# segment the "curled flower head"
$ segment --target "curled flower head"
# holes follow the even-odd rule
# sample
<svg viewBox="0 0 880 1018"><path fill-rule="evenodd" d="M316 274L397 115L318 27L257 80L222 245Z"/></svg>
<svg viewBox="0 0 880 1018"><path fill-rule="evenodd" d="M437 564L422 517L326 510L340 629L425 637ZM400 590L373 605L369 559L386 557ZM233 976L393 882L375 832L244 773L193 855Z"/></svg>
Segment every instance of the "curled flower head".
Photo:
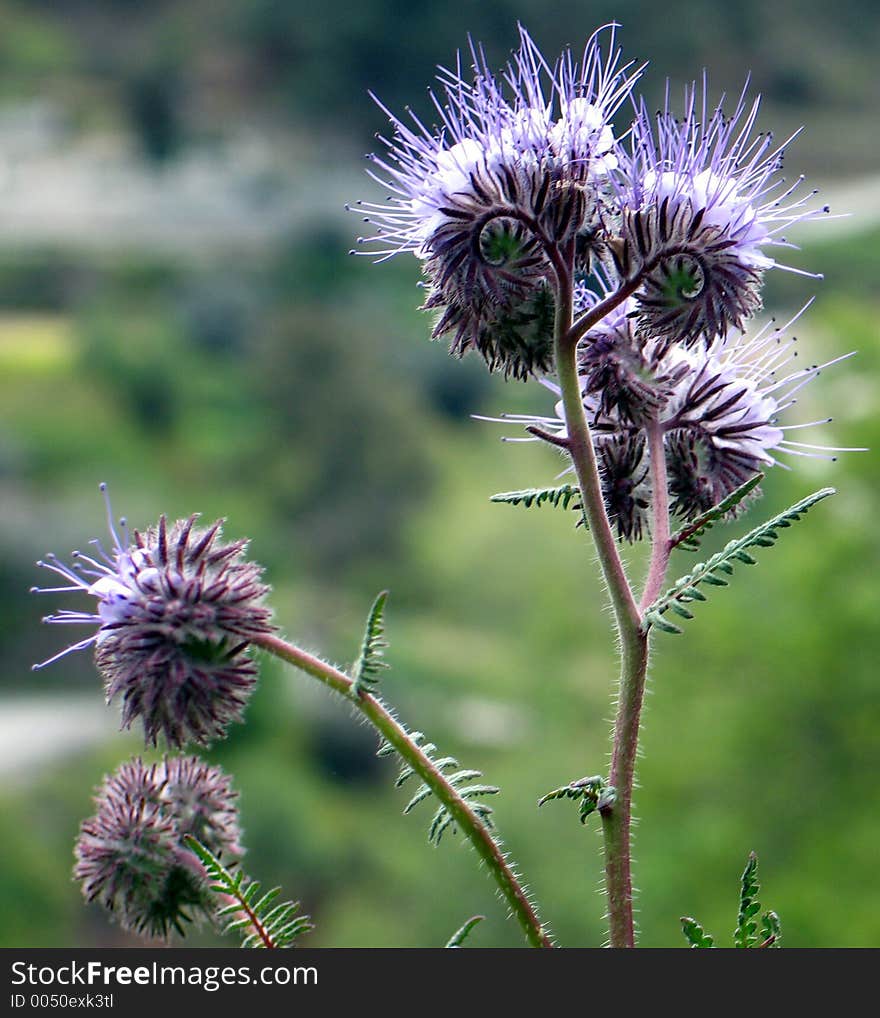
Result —
<svg viewBox="0 0 880 1018"><path fill-rule="evenodd" d="M709 344L732 328L737 329L760 308L763 271L778 264L767 249L787 244L781 233L794 223L820 216L829 210L808 207L815 191L796 198L803 177L788 186L779 174L786 142L776 146L771 134L754 134L760 99L748 105L744 90L732 115L727 115L720 104L709 112L705 85L700 103L695 85L685 91L685 117L677 120L668 104L652 119L642 101L632 130L632 152L621 160L621 173L616 176L621 208L621 242L616 252L619 271L624 279L642 278L637 298L639 330L665 343L679 342L689 346L702 340Z"/></svg>
<svg viewBox="0 0 880 1018"><path fill-rule="evenodd" d="M798 401L794 395L825 368L851 355L844 355L826 363L796 368L796 338L785 333L801 312L782 329L770 322L752 335L734 336L708 350L677 354L687 359L688 369L662 417L667 455L671 509L689 520L717 504L756 473L780 462L779 456L795 455L835 458L834 453L844 450L791 440L786 433L831 422L830 418L789 425L781 424L781 416Z"/></svg>
<svg viewBox="0 0 880 1018"><path fill-rule="evenodd" d="M162 762L147 766L138 757L120 766L114 774L106 778L95 799L96 814L82 823L75 849L74 878L80 881L85 899L101 903L125 929L148 936L167 937L173 929L184 934L184 924L198 914L209 915L213 912L208 884L196 859L182 841L185 835L193 835L217 855L237 857L242 856L235 798L228 777L218 768L209 766L195 758L166 757Z"/></svg>
<svg viewBox="0 0 880 1018"><path fill-rule="evenodd" d="M63 610L46 618L49 623L95 626L95 632L37 667L42 667L72 651L94 646L96 662L103 676L108 703L121 696L124 728L140 717L147 743L155 745L160 733L173 748L191 741L202 745L224 735L229 723L239 720L256 680L256 668L248 652L251 640L271 630L270 611L263 602L268 589L260 580L261 568L243 559L246 541L221 544L221 521L205 529L196 528L197 515L169 526L163 516L155 528L130 534L122 521L123 540L110 517L113 544L108 552L96 541L94 556L75 552L72 567L51 556L38 564L65 578L68 586L34 590L49 593L83 591L98 600L95 612Z"/></svg>
<svg viewBox="0 0 880 1018"><path fill-rule="evenodd" d="M595 442L607 511L621 538L632 541L642 538L646 511L650 503L650 457L644 441L647 424L655 421L662 431L671 511L689 520L718 504L751 477L789 455L832 458L843 449L790 440L788 432L828 423L831 418L788 425L781 423L782 415L797 402L796 393L826 368L849 355L821 364L796 367L796 339L786 334L796 318L779 329L772 321L751 335L732 335L707 350L641 342L632 329L632 314L611 314L583 339L579 355L583 401ZM511 416L505 417L564 440L566 431L562 402L557 402L554 417ZM544 382L558 396L557 386Z"/></svg>
<svg viewBox="0 0 880 1018"><path fill-rule="evenodd" d="M375 178L391 192L386 204L358 203L358 208L377 229L372 237L362 238L381 258L407 250L421 258L430 294L424 307L440 310L434 338L452 332L452 352L461 354L474 347L485 357L490 368L520 377L550 369L549 346L543 333L513 330L514 345L496 342L495 323L504 319L504 330L533 302L536 291L553 279L553 248L591 230L607 187L607 176L618 164L618 150L611 119L635 81L630 64L622 65L611 25L607 51L603 51L600 32L590 39L579 62L566 53L551 68L524 29L520 29L520 46L500 79L492 73L481 50L473 46L474 82L464 80L461 67L441 73L442 98L431 94L441 125L430 130L414 115L410 124L387 112L394 129L385 159L374 155Z"/></svg>
<svg viewBox="0 0 880 1018"><path fill-rule="evenodd" d="M598 413L606 418L614 414L624 424L643 426L658 416L674 394L676 385L686 371L685 365L672 363L663 356L663 346L645 337L636 327L634 319L637 312L635 298L630 298L617 306L583 337L577 351L578 367L585 398L595 402ZM603 292L596 294L580 286L576 292L576 309L580 314L608 294L610 288L603 286Z"/></svg>
<svg viewBox="0 0 880 1018"><path fill-rule="evenodd" d="M647 512L651 503L648 460L644 436L639 433L625 433L607 438L599 444L598 454L603 496L610 520L620 538L631 542L642 539L647 519Z"/></svg>

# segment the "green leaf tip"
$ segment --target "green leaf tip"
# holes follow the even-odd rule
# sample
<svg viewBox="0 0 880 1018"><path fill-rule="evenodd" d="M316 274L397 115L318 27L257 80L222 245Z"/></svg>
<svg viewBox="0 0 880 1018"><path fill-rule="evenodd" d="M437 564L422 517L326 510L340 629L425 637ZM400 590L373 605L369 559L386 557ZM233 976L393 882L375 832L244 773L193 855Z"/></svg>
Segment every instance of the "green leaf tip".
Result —
<svg viewBox="0 0 880 1018"><path fill-rule="evenodd" d="M500 794L500 787L478 782L484 776L480 770L460 767L458 760L453 756L434 757L438 747L433 743L424 742L425 734L415 731L407 733L409 738L429 760L433 771L441 773L458 797L488 827L492 827L492 808L481 800L487 796ZM446 830L455 831L457 825L453 816L445 804L440 804L436 810L429 825L428 839L430 843L438 846ZM408 814L420 804L436 794L425 779L406 804L402 813ZM413 765L401 759L401 768L395 783L395 787L401 787L418 773ZM377 755L386 756L400 753L389 743L383 743Z"/></svg>
<svg viewBox="0 0 880 1018"><path fill-rule="evenodd" d="M473 929L481 922L485 920L485 916L481 915L475 915L466 921L453 935L446 944L444 948L461 948Z"/></svg>
<svg viewBox="0 0 880 1018"><path fill-rule="evenodd" d="M733 939L735 948L759 948L778 947L781 935L780 919L774 911L767 911L760 915L760 934L758 916L762 909L758 899L760 888L757 875L758 861L756 854L751 852L741 878L741 885L738 917ZM714 946L714 940L694 918L682 917L681 922L684 935L691 948L710 948Z"/></svg>
<svg viewBox="0 0 880 1018"><path fill-rule="evenodd" d="M521 505L526 508L539 507L543 505L549 505L555 508L580 508L579 504L571 506L573 500L580 498L580 489L575 485L565 484L560 486L545 488L536 488L500 493L491 496L490 501L494 503L501 503L513 505Z"/></svg>
<svg viewBox="0 0 880 1018"><path fill-rule="evenodd" d="M372 604L367 620L363 639L359 656L352 668L351 676L354 682L352 692L356 697L371 692L377 686L381 672L390 666L384 659L384 652L389 646L385 636L384 621L384 612L388 597L388 590L379 593Z"/></svg>
<svg viewBox="0 0 880 1018"><path fill-rule="evenodd" d="M670 540L670 549L680 547L684 550L695 551L700 547L700 538L718 522L732 514L748 495L754 491L765 477L764 473L758 472L714 506L677 532Z"/></svg>
<svg viewBox="0 0 880 1018"><path fill-rule="evenodd" d="M707 601L707 595L699 586L722 587L728 584L726 577L734 574L734 562L750 565L757 564L757 560L747 549L768 548L774 545L779 536L779 531L789 528L821 500L836 493L834 488L823 488L792 505L787 509L756 527L743 537L728 542L723 549L702 563L695 565L689 573L681 577L663 594L644 611L643 631L647 632L653 627L672 634L679 634L683 630L664 616L670 610L679 617L686 620L693 617L690 607L693 603Z"/></svg>
<svg viewBox="0 0 880 1018"><path fill-rule="evenodd" d="M705 949L714 947L714 940L712 936L707 934L700 923L690 917L681 917L682 930L687 941L691 948Z"/></svg>
<svg viewBox="0 0 880 1018"><path fill-rule="evenodd" d="M282 891L278 886L260 894L261 883L247 879L240 870L233 874L215 855L191 835L184 835L184 843L201 861L211 882L210 889L217 894L233 900L218 909L216 916L222 923L222 933L237 933L242 939L241 948L284 948L292 946L297 937L314 928L309 916L300 914L300 903L288 901L275 903Z"/></svg>
<svg viewBox="0 0 880 1018"><path fill-rule="evenodd" d="M738 948L751 948L756 946L758 942L757 932L758 926L756 917L760 910L760 904L758 898L760 887L757 876L758 859L755 853L751 852L747 863L742 875L741 882L740 902L737 925L734 935L734 946Z"/></svg>
<svg viewBox="0 0 880 1018"><path fill-rule="evenodd" d="M611 787L606 785L603 778L599 775L586 777L573 781L568 784L552 790L543 796L538 802L538 808L549 802L560 799L569 799L579 802L579 814L581 823L585 823L588 816L598 809L611 804L613 800L614 791Z"/></svg>

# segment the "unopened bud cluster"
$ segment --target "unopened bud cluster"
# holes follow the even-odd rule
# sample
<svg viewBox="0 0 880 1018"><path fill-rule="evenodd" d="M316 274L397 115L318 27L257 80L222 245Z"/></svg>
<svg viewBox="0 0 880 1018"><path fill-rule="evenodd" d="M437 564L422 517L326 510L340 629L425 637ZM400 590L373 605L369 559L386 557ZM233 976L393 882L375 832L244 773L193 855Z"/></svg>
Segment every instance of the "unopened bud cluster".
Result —
<svg viewBox="0 0 880 1018"><path fill-rule="evenodd" d="M99 902L125 929L151 937L166 938L173 929L183 934L185 923L216 911L202 867L182 839L188 835L194 837L216 855L232 860L242 856L235 798L226 774L194 757L166 757L162 762L149 765L136 758L120 766L115 773L106 778L95 799L96 814L82 823L75 849L74 877L81 883L85 900Z"/></svg>

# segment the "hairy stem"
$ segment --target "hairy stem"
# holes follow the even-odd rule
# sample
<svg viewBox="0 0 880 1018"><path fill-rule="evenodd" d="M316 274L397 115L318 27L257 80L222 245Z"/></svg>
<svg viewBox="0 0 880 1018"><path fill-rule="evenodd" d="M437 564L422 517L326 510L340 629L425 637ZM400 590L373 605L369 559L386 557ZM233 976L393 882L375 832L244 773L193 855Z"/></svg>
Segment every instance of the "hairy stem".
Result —
<svg viewBox="0 0 880 1018"><path fill-rule="evenodd" d="M574 346L597 324L608 314L636 291L641 283L643 274L639 274L631 280L621 285L619 289L609 295L602 301L592 307L575 322L569 321L564 337L565 342Z"/></svg>
<svg viewBox="0 0 880 1018"><path fill-rule="evenodd" d="M631 839L632 801L640 719L648 660L648 637L638 631L623 643L617 709L609 784L615 789L615 800L601 810L605 850L607 913L609 925L609 943L611 947L634 947L633 892L631 869Z"/></svg>
<svg viewBox="0 0 880 1018"><path fill-rule="evenodd" d="M341 695L367 718L379 733L419 776L448 811L487 867L512 914L520 925L530 945L534 947L553 947L552 941L500 846L488 827L412 738L384 704L370 693L355 693L353 680L344 673L311 654L273 635L264 635L253 642L278 658L300 669Z"/></svg>
<svg viewBox="0 0 880 1018"><path fill-rule="evenodd" d="M663 587L672 547L670 537L668 488L663 429L659 423L654 421L647 429L647 434L650 463L652 494L652 547L651 560L644 590L640 604L640 608L643 612L659 595Z"/></svg>
<svg viewBox="0 0 880 1018"><path fill-rule="evenodd" d="M632 803L640 721L649 656L648 636L639 629L636 633L627 633L622 639L621 672L609 784L615 788L615 801L602 814L606 862L606 880L610 942L612 947L635 947L635 932L632 908L631 839ZM640 607L640 612L653 602L663 587L671 550L666 462L662 427L654 421L646 430L649 449L652 489L652 550L649 571Z"/></svg>
<svg viewBox="0 0 880 1018"><path fill-rule="evenodd" d="M577 338L572 339L572 291L570 277L566 280L559 280L555 327L556 341L556 366L566 420L567 443L583 498L584 513L595 542L602 570L611 597L619 632L623 640L625 631L637 631L640 624L640 615L624 569L604 503L597 459L583 404L576 357Z"/></svg>
<svg viewBox="0 0 880 1018"><path fill-rule="evenodd" d="M604 503L596 454L584 409L577 369L576 351L579 338L635 289L635 284L627 284L572 325L571 279L559 278L556 326L556 364L565 413L569 449L582 493L584 510L596 547L613 606L621 650L621 672L609 784L615 789L615 797L602 806L606 877L607 908L611 947L633 947L635 942L632 903L631 848L631 816L635 761L648 655L647 637L641 632L641 615L623 566Z"/></svg>

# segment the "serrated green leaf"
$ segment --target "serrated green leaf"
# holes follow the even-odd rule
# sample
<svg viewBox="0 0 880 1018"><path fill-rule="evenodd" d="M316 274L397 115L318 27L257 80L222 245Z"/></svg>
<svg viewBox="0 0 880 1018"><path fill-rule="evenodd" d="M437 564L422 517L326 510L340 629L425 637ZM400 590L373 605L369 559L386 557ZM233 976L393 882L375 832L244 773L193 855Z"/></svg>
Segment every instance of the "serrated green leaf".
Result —
<svg viewBox="0 0 880 1018"><path fill-rule="evenodd" d="M404 816L408 814L412 811L412 809L427 798L433 793L430 787L423 784L408 802L403 811Z"/></svg>
<svg viewBox="0 0 880 1018"><path fill-rule="evenodd" d="M501 503L513 505L521 505L527 508L538 507L549 505L555 508L568 509L573 500L580 498L580 489L575 485L565 484L557 487L524 489L519 491L499 493L491 496L490 501L494 503Z"/></svg>
<svg viewBox="0 0 880 1018"><path fill-rule="evenodd" d="M598 807L602 796L608 789L602 777L597 775L583 778L572 782L565 786L553 790L542 797L538 802L539 807L550 801L566 798L572 800L579 801L579 813L581 824L585 823L587 819Z"/></svg>
<svg viewBox="0 0 880 1018"><path fill-rule="evenodd" d="M691 551L697 550L700 545L699 538L715 525L720 520L726 517L761 483L765 475L759 472L736 489L717 504L677 532L670 540L670 548L681 547Z"/></svg>
<svg viewBox="0 0 880 1018"><path fill-rule="evenodd" d="M435 772L448 772L443 775L445 782L454 789L457 795L467 802L468 809L487 826L491 827L491 807L479 801L478 797L498 794L500 790L497 786L485 784L465 785L465 783L483 777L482 772L476 769L464 768L448 773L451 769L459 767L458 759L449 755L434 760L433 755L437 748L433 742L423 742L425 735L421 732L415 731L406 733L410 742L416 745L429 760ZM428 841L438 845L443 834L453 822L453 817L449 815L445 805L440 805L429 824ZM404 807L403 814L408 814L420 804L436 794L429 784L423 781ZM404 760L395 783L398 788L418 773L415 768ZM380 749L381 755L390 755L394 750L386 742Z"/></svg>
<svg viewBox="0 0 880 1018"><path fill-rule="evenodd" d="M682 917L681 921L683 933L691 948L714 948L714 940L710 935L706 934L702 926L694 919L690 917Z"/></svg>
<svg viewBox="0 0 880 1018"><path fill-rule="evenodd" d="M741 884L740 902L737 925L734 935L734 946L738 948L751 948L757 944L757 923L752 919L760 910L760 905L757 899L760 890L757 874L757 856L752 851L742 875Z"/></svg>
<svg viewBox="0 0 880 1018"><path fill-rule="evenodd" d="M648 626L654 626L661 631L673 634L682 634L684 630L665 619L659 611L650 609L646 612L645 619Z"/></svg>
<svg viewBox="0 0 880 1018"><path fill-rule="evenodd" d="M798 520L819 501L835 493L834 489L825 488L806 497L774 517L755 528L743 537L728 542L722 550L702 563L698 563L689 573L681 577L662 595L645 610L643 626L646 632L653 626L665 632L679 634L682 630L664 618L664 613L672 609L681 615L673 606L708 599L698 586L703 583L713 586L724 586L727 582L714 575L719 572L732 576L734 570L733 563L756 564L757 560L746 549L771 547L778 537L778 531Z"/></svg>
<svg viewBox="0 0 880 1018"><path fill-rule="evenodd" d="M185 844L201 861L209 877L213 882L210 886L215 893L223 895L224 899L233 898L234 902L222 905L216 912L217 920L230 919L222 927L224 933L237 933L242 936L242 947L256 948L270 946L281 948L290 946L297 935L313 927L308 916L298 916L294 922L292 918L299 909L299 902L275 902L282 891L276 886L260 896L261 882L247 880L240 869L234 874L222 864L218 858L196 839L188 835L184 839Z"/></svg>
<svg viewBox="0 0 880 1018"><path fill-rule="evenodd" d="M722 579L711 573L707 573L703 578L703 582L711 585L723 587L724 586L728 586L728 581Z"/></svg>
<svg viewBox="0 0 880 1018"><path fill-rule="evenodd" d="M454 818L444 805L439 808L432 821L429 830L429 841L439 846L443 834L450 825L454 823Z"/></svg>
<svg viewBox="0 0 880 1018"><path fill-rule="evenodd" d="M481 784L463 788L458 791L463 799L470 799L478 796L489 795L494 795L500 793L500 788L492 785Z"/></svg>
<svg viewBox="0 0 880 1018"><path fill-rule="evenodd" d="M482 776L482 772L474 769L462 769L447 778L448 782L454 787L459 785L463 782L471 780Z"/></svg>
<svg viewBox="0 0 880 1018"><path fill-rule="evenodd" d="M764 947L779 948L781 937L781 927L778 915L772 911L768 911L761 916L761 934L762 942L759 947Z"/></svg>
<svg viewBox="0 0 880 1018"><path fill-rule="evenodd" d="M354 681L352 693L357 696L370 692L378 683L381 671L388 668L388 664L384 660L384 652L389 645L385 637L384 624L384 613L389 591L382 591L376 597L369 612L359 656L352 668L351 676Z"/></svg>

